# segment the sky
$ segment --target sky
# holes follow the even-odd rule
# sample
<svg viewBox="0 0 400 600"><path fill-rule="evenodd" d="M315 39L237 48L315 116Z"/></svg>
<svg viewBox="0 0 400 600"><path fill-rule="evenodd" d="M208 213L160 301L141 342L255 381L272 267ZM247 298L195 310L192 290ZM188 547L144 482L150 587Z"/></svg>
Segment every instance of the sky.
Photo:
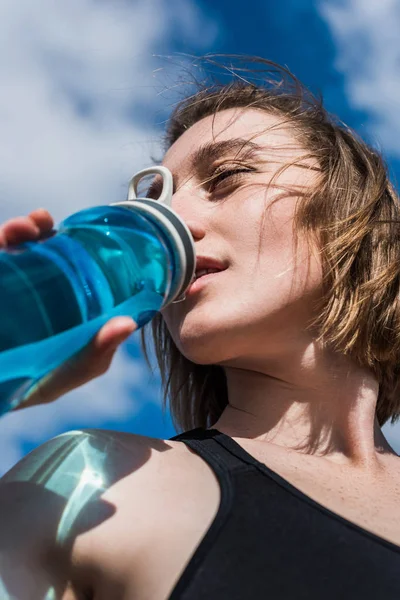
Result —
<svg viewBox="0 0 400 600"><path fill-rule="evenodd" d="M53 0L2 0L0 7L0 183L0 222L43 206L51 212L57 222L82 208L126 199L128 181L135 172L151 164L153 156L161 157L161 138L166 120L180 91L175 84L180 71L195 56L211 53L255 54L286 65L315 92L322 92L327 108L383 152L395 185L400 173L400 113L397 106L400 95L400 5L398 0L255 0L246 4L224 0L70 0L64 3ZM120 347L108 372L50 405L9 413L0 419L0 476L35 446L64 431L82 428L116 429L156 437L170 438L175 432L168 413L162 414L160 380L143 362L137 331ZM400 425L385 426L384 432L395 449L400 453Z"/></svg>

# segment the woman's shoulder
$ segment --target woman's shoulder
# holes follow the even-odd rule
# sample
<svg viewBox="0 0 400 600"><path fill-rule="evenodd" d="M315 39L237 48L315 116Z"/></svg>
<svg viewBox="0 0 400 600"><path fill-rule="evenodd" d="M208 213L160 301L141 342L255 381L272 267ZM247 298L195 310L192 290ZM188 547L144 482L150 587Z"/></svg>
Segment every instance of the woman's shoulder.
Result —
<svg viewBox="0 0 400 600"><path fill-rule="evenodd" d="M147 551L164 536L176 537L176 527L186 532L195 527L194 513L187 513L187 505L196 506L196 498L207 498L216 494L208 467L181 442L107 430L87 429L66 432L49 440L28 454L0 480L0 504L2 515L0 526L2 549L7 555L7 543L15 549L21 539L20 549L15 554L21 564L34 563L30 551L47 563L31 567L43 573L44 579L62 564L85 582L95 572L117 569L128 559L132 569L137 556ZM63 556L67 548L73 548L72 554ZM66 571L59 576L66 577Z"/></svg>

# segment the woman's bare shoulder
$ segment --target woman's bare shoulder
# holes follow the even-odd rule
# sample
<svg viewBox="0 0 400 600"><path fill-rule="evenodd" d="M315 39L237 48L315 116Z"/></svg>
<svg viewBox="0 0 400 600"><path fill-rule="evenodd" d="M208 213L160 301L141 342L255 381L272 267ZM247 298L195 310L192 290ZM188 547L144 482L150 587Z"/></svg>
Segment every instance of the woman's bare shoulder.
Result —
<svg viewBox="0 0 400 600"><path fill-rule="evenodd" d="M163 597L195 548L215 515L219 504L220 492L216 477L208 465L182 442L149 438L142 436L127 437L117 434L118 441L127 449L128 461L133 461L135 468L128 468L125 476L120 477L102 496L102 500L110 511L109 518L79 537L74 548L73 562L78 568L80 576L76 583L83 589L88 585L95 590L99 580L115 585L116 572L121 586L135 591L133 597L146 597L145 591L150 583L154 584L154 571L160 575L157 584L161 589L153 596ZM115 589L111 586L107 597L113 597Z"/></svg>
<svg viewBox="0 0 400 600"><path fill-rule="evenodd" d="M108 430L88 429L70 431L51 439L27 455L0 480L0 580L5 577L4 570L15 573L15 580L8 581L10 590L21 585L20 564L30 564L34 572L23 574L27 581L37 580L38 592L45 589L48 577L54 578L54 570L62 582L96 571L100 564L115 566L112 558L102 555L115 545L114 557L117 562L125 555L132 558L152 535L155 523L171 514L177 497L186 484L193 485L196 481L196 457L180 442ZM14 559L15 565L7 564Z"/></svg>

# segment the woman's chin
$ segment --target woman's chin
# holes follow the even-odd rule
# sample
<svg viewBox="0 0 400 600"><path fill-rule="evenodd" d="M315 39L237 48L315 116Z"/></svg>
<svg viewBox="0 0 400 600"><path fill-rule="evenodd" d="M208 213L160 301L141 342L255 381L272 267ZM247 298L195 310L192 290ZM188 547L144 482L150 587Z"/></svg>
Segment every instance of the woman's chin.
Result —
<svg viewBox="0 0 400 600"><path fill-rule="evenodd" d="M217 364L223 361L229 360L231 353L228 354L227 349L230 346L226 344L226 337L215 335L206 335L197 335L199 336L189 335L180 336L175 342L180 352L189 360L197 364L201 364L205 365L210 364Z"/></svg>
<svg viewBox="0 0 400 600"><path fill-rule="evenodd" d="M243 341L239 319L227 319L227 315L219 314L200 314L194 311L185 315L180 323L166 321L167 325L175 343L181 353L190 360L198 364L217 364L223 361L229 360L238 355Z"/></svg>

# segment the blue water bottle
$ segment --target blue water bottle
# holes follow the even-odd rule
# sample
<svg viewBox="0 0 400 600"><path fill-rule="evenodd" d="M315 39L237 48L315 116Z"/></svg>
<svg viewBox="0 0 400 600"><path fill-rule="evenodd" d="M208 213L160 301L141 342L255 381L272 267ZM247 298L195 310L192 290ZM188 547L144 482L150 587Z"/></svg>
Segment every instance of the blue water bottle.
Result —
<svg viewBox="0 0 400 600"><path fill-rule="evenodd" d="M171 208L172 188L172 175L166 167L151 167L136 174L131 181L127 201L90 208L75 213L60 224L55 235L44 240L24 243L0 252L0 415L14 408L26 398L39 381L85 346L107 320L117 315L131 316L140 328L153 317L157 311L171 303L181 301L193 278L196 260L194 242L188 227ZM163 180L162 192L158 200L137 198L137 186L140 179L150 174L161 176Z"/></svg>

